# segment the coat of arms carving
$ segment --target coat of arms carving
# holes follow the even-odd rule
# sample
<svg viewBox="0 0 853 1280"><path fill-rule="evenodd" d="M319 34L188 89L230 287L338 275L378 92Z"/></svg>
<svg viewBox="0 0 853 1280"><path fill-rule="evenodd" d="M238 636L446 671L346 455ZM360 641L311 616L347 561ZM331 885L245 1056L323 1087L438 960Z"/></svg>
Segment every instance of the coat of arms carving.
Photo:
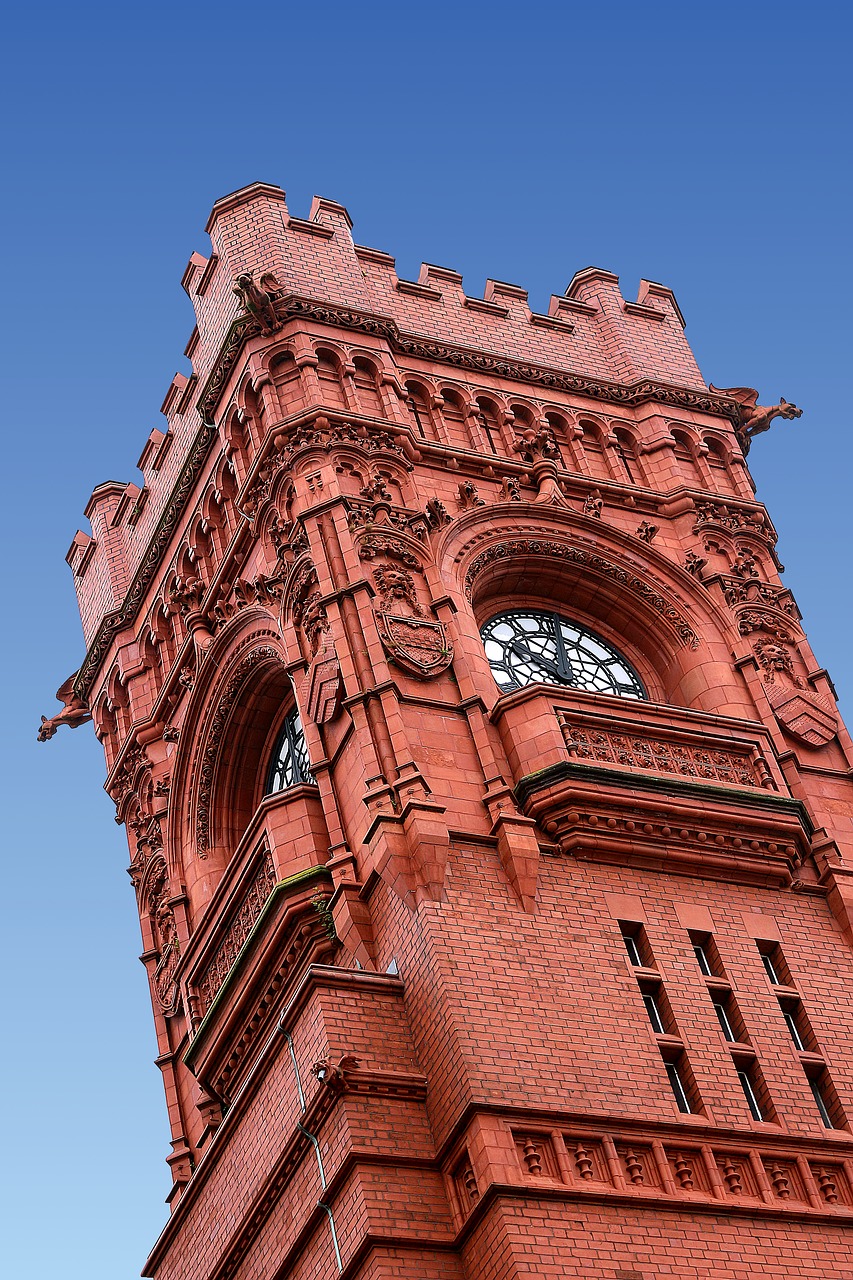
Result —
<svg viewBox="0 0 853 1280"><path fill-rule="evenodd" d="M377 612L378 630L384 647L395 663L403 669L420 678L429 678L441 673L449 667L453 657L453 651L441 622L392 613L383 610Z"/></svg>

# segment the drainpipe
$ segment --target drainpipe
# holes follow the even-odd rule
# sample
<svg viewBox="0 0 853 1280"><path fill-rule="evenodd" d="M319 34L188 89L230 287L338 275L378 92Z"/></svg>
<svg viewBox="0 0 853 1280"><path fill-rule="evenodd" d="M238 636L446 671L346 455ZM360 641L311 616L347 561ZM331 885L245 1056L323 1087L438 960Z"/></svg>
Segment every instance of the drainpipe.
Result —
<svg viewBox="0 0 853 1280"><path fill-rule="evenodd" d="M303 1116L306 1110L305 1097L294 1047L292 1035L285 1028L282 1022L279 1022L279 1029L287 1041L292 1063L300 1108ZM327 1183L318 1138L302 1125L301 1121L297 1121L297 1128L311 1143L314 1148L322 1190L326 1191ZM317 1205L327 1214L338 1271L343 1273L343 1266L332 1208L322 1200L318 1200Z"/></svg>

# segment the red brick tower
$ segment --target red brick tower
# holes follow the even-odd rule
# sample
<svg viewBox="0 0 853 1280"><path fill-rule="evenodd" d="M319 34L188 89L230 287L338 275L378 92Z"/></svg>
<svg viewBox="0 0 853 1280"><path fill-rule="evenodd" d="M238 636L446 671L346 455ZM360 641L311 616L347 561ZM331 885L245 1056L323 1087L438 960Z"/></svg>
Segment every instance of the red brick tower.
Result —
<svg viewBox="0 0 853 1280"><path fill-rule="evenodd" d="M794 406L757 407L754 392L707 389L689 348L673 293L649 281L629 303L608 271L584 269L541 316L520 287L490 280L483 298L466 297L457 272L424 264L417 282L398 279L389 255L354 245L346 209L317 198L306 220L289 215L281 189L258 183L216 203L209 224L211 257L193 254L183 280L199 319L187 347L194 376L176 375L140 461L141 483L96 488L70 552L88 650L56 720L92 720L107 755L107 787L127 828L171 1125L172 1215L143 1272L157 1280L409 1280L685 1276L850 1278L853 1211L853 1057L842 1009L853 984L852 745L778 573L773 525L755 496L744 456L751 437Z"/></svg>

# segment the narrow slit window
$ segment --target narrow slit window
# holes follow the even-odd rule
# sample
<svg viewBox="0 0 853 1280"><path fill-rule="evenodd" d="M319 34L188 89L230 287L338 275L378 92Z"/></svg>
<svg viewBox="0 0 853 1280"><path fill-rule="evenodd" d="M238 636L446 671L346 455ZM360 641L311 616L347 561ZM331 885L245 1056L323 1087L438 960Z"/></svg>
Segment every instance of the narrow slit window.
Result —
<svg viewBox="0 0 853 1280"><path fill-rule="evenodd" d="M777 971L774 965L772 957L766 953L762 953L761 959L770 982L774 985L780 985L780 979Z"/></svg>
<svg viewBox="0 0 853 1280"><path fill-rule="evenodd" d="M783 1011L783 1017L793 1042L798 1051L805 1052L805 1045L801 1036L794 1016L791 1012Z"/></svg>
<svg viewBox="0 0 853 1280"><path fill-rule="evenodd" d="M678 1066L674 1063L665 1063L665 1069L679 1112L686 1114L691 1114L693 1110Z"/></svg>
<svg viewBox="0 0 853 1280"><path fill-rule="evenodd" d="M624 933L622 935L624 944L632 966L637 967L643 967L643 961L638 947L636 938L632 935Z"/></svg>
<svg viewBox="0 0 853 1280"><path fill-rule="evenodd" d="M750 1113L755 1121L763 1121L765 1116L759 1101L751 1072L746 1069L740 1069L737 1073Z"/></svg>
<svg viewBox="0 0 853 1280"><path fill-rule="evenodd" d="M696 957L701 973L706 976L712 976L713 972L707 953L705 945L696 943L693 947L694 953Z"/></svg>
<svg viewBox="0 0 853 1280"><path fill-rule="evenodd" d="M835 1128L820 1080L816 1078L809 1078L809 1084L815 1103L823 1124L825 1128L830 1129Z"/></svg>
<svg viewBox="0 0 853 1280"><path fill-rule="evenodd" d="M660 1035L667 1034L659 1007L654 995L649 993L642 996L643 1002L649 1017L650 1022L655 1033Z"/></svg>
<svg viewBox="0 0 853 1280"><path fill-rule="evenodd" d="M735 1035L725 1005L721 1002L714 1001L713 1005L717 1018L726 1041L733 1043L739 1038Z"/></svg>

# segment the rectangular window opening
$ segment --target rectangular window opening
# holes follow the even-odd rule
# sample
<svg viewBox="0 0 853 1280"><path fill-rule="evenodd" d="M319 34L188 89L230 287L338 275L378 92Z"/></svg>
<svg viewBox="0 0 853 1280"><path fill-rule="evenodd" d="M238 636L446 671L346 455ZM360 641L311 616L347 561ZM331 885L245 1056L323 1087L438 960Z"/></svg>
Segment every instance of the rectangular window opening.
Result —
<svg viewBox="0 0 853 1280"><path fill-rule="evenodd" d="M806 1052L806 1045L798 1027L795 1015L789 1011L783 1010L783 1017L793 1042L798 1051L802 1052Z"/></svg>
<svg viewBox="0 0 853 1280"><path fill-rule="evenodd" d="M765 1117L764 1112L760 1104L754 1082L754 1072L748 1069L739 1069L737 1073L752 1118L757 1121L763 1121Z"/></svg>
<svg viewBox="0 0 853 1280"><path fill-rule="evenodd" d="M770 983L775 986L794 986L791 975L779 944L775 943L759 942L758 947L764 969Z"/></svg>
<svg viewBox="0 0 853 1280"><path fill-rule="evenodd" d="M730 1021L726 1007L722 1002L714 1001L713 1005L717 1018L726 1041L733 1043L739 1041L739 1036L735 1034L731 1021Z"/></svg>
<svg viewBox="0 0 853 1280"><path fill-rule="evenodd" d="M706 977L716 977L725 978L725 970L712 935L708 933L690 930L688 934L700 972Z"/></svg>
<svg viewBox="0 0 853 1280"><path fill-rule="evenodd" d="M666 1034L664 1022L656 999L653 994L648 993L643 995L643 1001L653 1029L656 1034Z"/></svg>
<svg viewBox="0 0 853 1280"><path fill-rule="evenodd" d="M654 961L651 949L643 926L635 922L618 921L623 942L632 967L649 968L654 968Z"/></svg>
<svg viewBox="0 0 853 1280"><path fill-rule="evenodd" d="M825 1128L838 1130L848 1128L847 1120L834 1087L828 1073L825 1068L817 1071L808 1071L807 1076L814 1101L822 1122Z"/></svg>

